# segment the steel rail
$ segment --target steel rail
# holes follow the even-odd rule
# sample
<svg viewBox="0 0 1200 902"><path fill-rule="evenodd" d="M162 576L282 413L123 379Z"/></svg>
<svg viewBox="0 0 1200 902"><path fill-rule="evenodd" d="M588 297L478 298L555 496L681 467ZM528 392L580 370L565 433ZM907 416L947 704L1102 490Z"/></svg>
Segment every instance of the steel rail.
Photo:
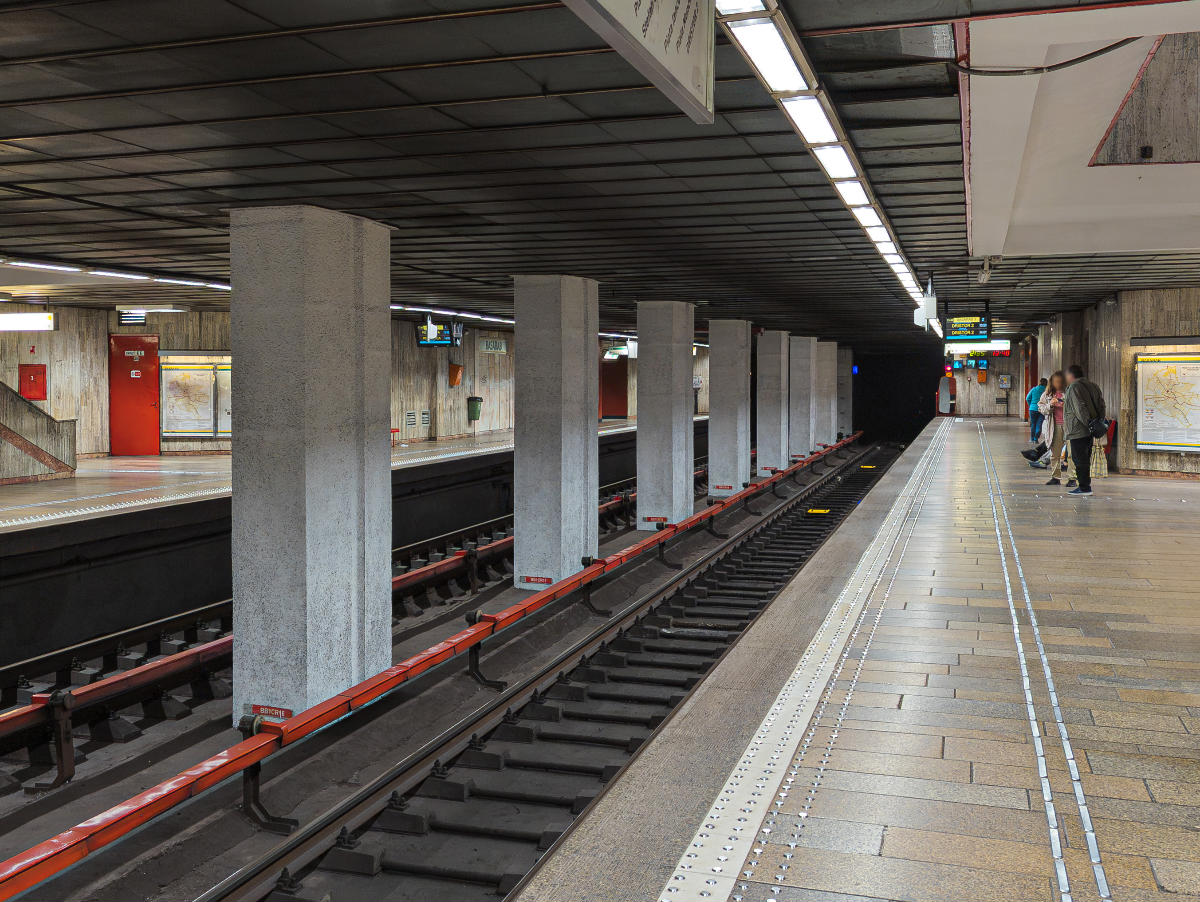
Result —
<svg viewBox="0 0 1200 902"><path fill-rule="evenodd" d="M370 784L330 808L254 862L237 871L199 897L193 902L251 902L268 894L285 866L293 874L319 857L333 845L343 826L352 832L379 813L393 793L406 794L428 777L433 767L466 749L471 741L496 726L517 705L553 685L561 675L582 662L600 644L615 638L656 604L724 558L816 490L824 486L844 468L878 446L873 446L846 460L841 466L825 473L762 517L749 523L657 587L634 600L589 635L581 639L540 670L468 716L372 780Z"/></svg>
<svg viewBox="0 0 1200 902"><path fill-rule="evenodd" d="M791 465L676 524L668 524L647 539L584 567L581 571L497 613L481 615L473 625L317 705L279 722L264 722L258 733L120 804L0 864L0 902L34 886L166 812L234 776L251 772L257 789L257 765L270 756L370 704L445 662L468 654L474 660L482 643L562 598L567 597L646 554L666 546L668 541L764 494L777 492L778 484L856 442L862 433L856 433Z"/></svg>

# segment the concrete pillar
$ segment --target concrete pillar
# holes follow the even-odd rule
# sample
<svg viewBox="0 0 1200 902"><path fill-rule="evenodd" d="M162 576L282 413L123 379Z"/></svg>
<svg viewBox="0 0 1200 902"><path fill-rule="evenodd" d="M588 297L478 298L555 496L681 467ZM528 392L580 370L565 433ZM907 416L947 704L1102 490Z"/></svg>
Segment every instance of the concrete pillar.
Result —
<svg viewBox="0 0 1200 902"><path fill-rule="evenodd" d="M814 437L815 418L816 352L817 338L792 336L789 342L790 359L789 368L789 448L791 456L807 456L816 448Z"/></svg>
<svg viewBox="0 0 1200 902"><path fill-rule="evenodd" d="M694 306L687 302L638 302L637 315L639 349L637 383L637 520L639 529L654 529L657 523L677 523L694 513L693 393L692 389L694 326Z"/></svg>
<svg viewBox="0 0 1200 902"><path fill-rule="evenodd" d="M232 389L232 531L234 719L267 709L277 719L321 702L392 664L390 568L391 509L389 423L390 321L389 229L363 218L309 206L237 208L231 213L232 351L236 363Z"/></svg>
<svg viewBox="0 0 1200 902"><path fill-rule="evenodd" d="M756 439L758 476L770 475L772 469L786 468L789 464L789 336L785 331L766 331L759 337L757 355L757 432Z"/></svg>
<svg viewBox="0 0 1200 902"><path fill-rule="evenodd" d="M599 401L598 283L589 279L560 275L523 275L515 277L515 307L519 350L514 359L515 450L514 455L514 587L536 591L582 570L582 558L598 555L598 447L597 424Z"/></svg>
<svg viewBox="0 0 1200 902"><path fill-rule="evenodd" d="M814 436L817 444L831 444L835 442L836 428L837 394L837 342L819 341L816 345L816 382L814 420Z"/></svg>
<svg viewBox="0 0 1200 902"><path fill-rule="evenodd" d="M710 406L708 432L709 495L715 497L726 497L741 490L743 484L750 481L751 442L750 437L750 375L751 323L743 320L714 320L709 322L709 344Z"/></svg>
<svg viewBox="0 0 1200 902"><path fill-rule="evenodd" d="M837 353L837 424L836 431L846 437L853 432L853 352L851 348L845 347L839 347Z"/></svg>

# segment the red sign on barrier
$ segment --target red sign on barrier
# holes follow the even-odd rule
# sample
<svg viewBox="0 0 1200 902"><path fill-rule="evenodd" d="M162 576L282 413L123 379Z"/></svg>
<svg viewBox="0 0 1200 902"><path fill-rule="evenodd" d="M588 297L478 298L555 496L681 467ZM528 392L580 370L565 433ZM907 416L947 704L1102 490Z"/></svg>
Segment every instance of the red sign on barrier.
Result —
<svg viewBox="0 0 1200 902"><path fill-rule="evenodd" d="M553 583L553 579L549 577L535 576L524 576L521 578L523 583L538 584L543 584L548 585Z"/></svg>
<svg viewBox="0 0 1200 902"><path fill-rule="evenodd" d="M733 486L731 485L714 485L713 488L717 490L732 490Z"/></svg>
<svg viewBox="0 0 1200 902"><path fill-rule="evenodd" d="M254 704L250 707L252 715L279 720L286 720L294 717L294 712L290 709L273 706Z"/></svg>
<svg viewBox="0 0 1200 902"><path fill-rule="evenodd" d="M667 523L667 517L663 516L647 516L642 518L645 522L663 523Z"/></svg>

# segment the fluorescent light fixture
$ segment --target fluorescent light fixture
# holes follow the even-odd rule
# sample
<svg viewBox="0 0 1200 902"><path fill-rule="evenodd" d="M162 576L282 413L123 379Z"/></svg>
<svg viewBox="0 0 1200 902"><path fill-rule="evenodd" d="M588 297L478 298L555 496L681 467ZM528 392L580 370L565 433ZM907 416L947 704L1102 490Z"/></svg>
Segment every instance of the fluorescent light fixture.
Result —
<svg viewBox="0 0 1200 902"><path fill-rule="evenodd" d="M728 27L732 36L755 67L772 92L802 91L808 89L808 85L774 21L768 18L742 20L729 23Z"/></svg>
<svg viewBox="0 0 1200 902"><path fill-rule="evenodd" d="M884 261L891 264L903 263L903 258L897 254L884 254L883 257Z"/></svg>
<svg viewBox="0 0 1200 902"><path fill-rule="evenodd" d="M883 242L891 239L885 227L880 226L866 227L866 232L871 241L878 245Z"/></svg>
<svg viewBox="0 0 1200 902"><path fill-rule="evenodd" d="M889 240L875 242L877 249L881 255L897 254L897 250L895 244Z"/></svg>
<svg viewBox="0 0 1200 902"><path fill-rule="evenodd" d="M994 340L974 342L947 342L944 347L945 355L966 355L974 351L985 352L1011 350L1011 344L1010 340L994 339Z"/></svg>
<svg viewBox="0 0 1200 902"><path fill-rule="evenodd" d="M153 277L152 281L159 283L195 287L206 287L206 283L200 281L157 277Z"/></svg>
<svg viewBox="0 0 1200 902"><path fill-rule="evenodd" d="M943 328L939 318L933 318L928 321L930 328L937 334L939 338L943 338Z"/></svg>
<svg viewBox="0 0 1200 902"><path fill-rule="evenodd" d="M20 313L0 313L0 332L33 332L52 331L56 328L55 323L55 314L51 312L22 312Z"/></svg>
<svg viewBox="0 0 1200 902"><path fill-rule="evenodd" d="M7 260L3 265L25 268L44 270L75 272L81 272L83 268L65 265L49 264L23 261Z"/></svg>
<svg viewBox="0 0 1200 902"><path fill-rule="evenodd" d="M808 95L785 98L782 102L785 112L799 130L804 140L811 145L836 143L837 136L826 114L821 102L816 96Z"/></svg>
<svg viewBox="0 0 1200 902"><path fill-rule="evenodd" d="M141 325L146 323L146 315L144 311L136 310L118 311L118 321L119 325Z"/></svg>
<svg viewBox="0 0 1200 902"><path fill-rule="evenodd" d="M116 305L117 312L139 313L143 314L150 313L184 313L190 310L186 307L175 306L170 304L150 304L148 305Z"/></svg>
<svg viewBox="0 0 1200 902"><path fill-rule="evenodd" d="M100 276L118 278L133 280L149 280L151 276L103 270L89 270L88 274L96 276Z"/></svg>
<svg viewBox="0 0 1200 902"><path fill-rule="evenodd" d="M766 7L761 0L717 0L716 5L717 12L721 15L725 16L748 12L765 11Z"/></svg>
<svg viewBox="0 0 1200 902"><path fill-rule="evenodd" d="M862 205L868 205L870 201L860 180L834 181L834 186L845 204L852 207Z"/></svg>
<svg viewBox="0 0 1200 902"><path fill-rule="evenodd" d="M230 285L221 283L205 283L205 287L226 291L231 291L232 289Z"/></svg>
<svg viewBox="0 0 1200 902"><path fill-rule="evenodd" d="M865 227L874 226L881 226L882 222L877 211L873 207L868 206L864 207L852 207L851 211L860 224Z"/></svg>
<svg viewBox="0 0 1200 902"><path fill-rule="evenodd" d="M826 145L812 148L812 152L817 158L818 162L830 179L841 179L852 178L857 175L853 164L844 148L839 145Z"/></svg>
<svg viewBox="0 0 1200 902"><path fill-rule="evenodd" d="M907 266L902 259L896 262L889 263L890 268L899 276L906 276L911 277Z"/></svg>

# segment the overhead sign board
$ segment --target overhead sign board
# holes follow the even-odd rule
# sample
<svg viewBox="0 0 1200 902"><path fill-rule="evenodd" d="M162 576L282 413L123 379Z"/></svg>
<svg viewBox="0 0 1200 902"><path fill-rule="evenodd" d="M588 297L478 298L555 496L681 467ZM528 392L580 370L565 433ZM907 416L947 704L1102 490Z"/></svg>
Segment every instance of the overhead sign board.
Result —
<svg viewBox="0 0 1200 902"><path fill-rule="evenodd" d="M714 120L714 45L715 11L714 0L677 0L669 3L662 0L564 0L564 4L697 124L712 124Z"/></svg>
<svg viewBox="0 0 1200 902"><path fill-rule="evenodd" d="M953 341L986 341L989 337L989 326L988 317L984 314L979 315L957 316L946 317L944 328L944 340L948 342Z"/></svg>

